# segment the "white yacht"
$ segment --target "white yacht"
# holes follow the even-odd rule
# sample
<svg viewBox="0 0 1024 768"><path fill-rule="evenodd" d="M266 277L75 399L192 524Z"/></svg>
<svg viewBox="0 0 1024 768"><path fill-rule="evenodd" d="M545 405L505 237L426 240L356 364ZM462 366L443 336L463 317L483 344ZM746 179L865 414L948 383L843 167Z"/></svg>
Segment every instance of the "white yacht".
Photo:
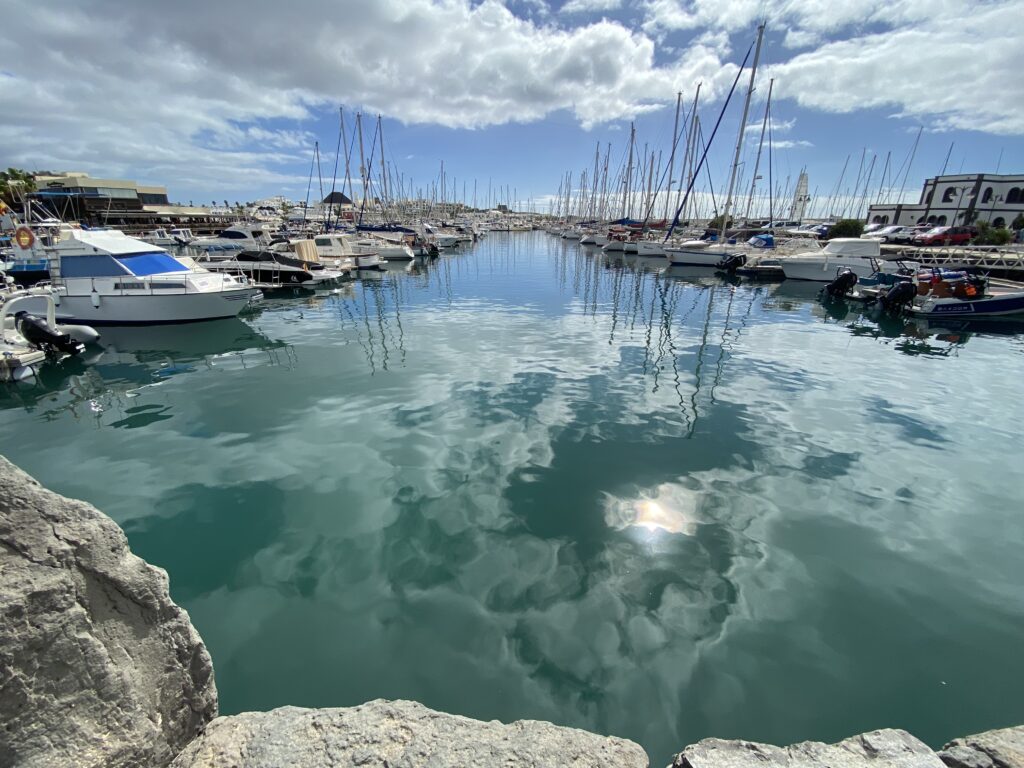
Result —
<svg viewBox="0 0 1024 768"><path fill-rule="evenodd" d="M823 249L779 257L778 261L787 279L829 282L834 279L839 271L849 269L859 277L867 277L877 272L896 274L905 269L916 269L918 265L912 262L894 262L881 260L880 241L855 238L837 238L829 241Z"/></svg>
<svg viewBox="0 0 1024 768"><path fill-rule="evenodd" d="M51 284L45 291L53 297L57 319L94 325L145 324L191 322L236 316L259 292L231 276L190 269L164 250L114 230L81 230L65 225L45 243L37 239L28 250L49 263Z"/></svg>
<svg viewBox="0 0 1024 768"><path fill-rule="evenodd" d="M602 234L594 232L586 232L581 237L579 241L581 245L605 246L608 242L608 238Z"/></svg>

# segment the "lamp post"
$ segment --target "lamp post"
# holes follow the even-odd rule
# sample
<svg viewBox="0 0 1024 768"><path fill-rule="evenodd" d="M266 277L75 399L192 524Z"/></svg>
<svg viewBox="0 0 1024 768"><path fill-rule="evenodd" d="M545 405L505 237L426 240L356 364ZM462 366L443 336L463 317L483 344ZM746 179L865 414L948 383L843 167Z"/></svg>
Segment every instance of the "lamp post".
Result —
<svg viewBox="0 0 1024 768"><path fill-rule="evenodd" d="M956 226L961 204L963 200L964 194L972 187L969 185L964 185L955 187L953 188L959 190L959 194L957 198L957 207L951 222L951 226Z"/></svg>

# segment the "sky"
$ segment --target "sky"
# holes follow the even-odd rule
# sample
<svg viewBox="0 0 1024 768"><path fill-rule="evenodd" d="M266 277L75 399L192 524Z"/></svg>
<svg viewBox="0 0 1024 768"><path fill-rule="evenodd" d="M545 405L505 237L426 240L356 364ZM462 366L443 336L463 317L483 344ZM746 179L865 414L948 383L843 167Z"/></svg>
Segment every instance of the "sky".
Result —
<svg viewBox="0 0 1024 768"><path fill-rule="evenodd" d="M636 123L638 148L669 156L677 92L688 109L700 82L699 120L709 134L760 22L767 24L740 173L753 166L769 79L773 79L773 178L779 188L806 167L811 192L822 198L836 188L846 162L845 189L875 161L870 193L916 199L923 179L942 172L1024 173L1024 46L1020 45L1024 0L621 0L360 0L115 2L111 0L0 0L0 165L37 170L73 170L167 186L172 202L248 201L276 195L305 199L317 141L324 187L330 189L342 107L350 142L355 112L362 111L367 155L381 114L387 164L410 190L430 191L444 162L447 187L481 204L509 199L546 206L567 173L593 172L595 146L610 147L610 173L623 165L632 121ZM727 181L749 72L745 72L709 153L708 171L719 195ZM919 129L922 133L908 171L907 166ZM313 178L311 200L322 184ZM889 156L889 180L881 177Z"/></svg>

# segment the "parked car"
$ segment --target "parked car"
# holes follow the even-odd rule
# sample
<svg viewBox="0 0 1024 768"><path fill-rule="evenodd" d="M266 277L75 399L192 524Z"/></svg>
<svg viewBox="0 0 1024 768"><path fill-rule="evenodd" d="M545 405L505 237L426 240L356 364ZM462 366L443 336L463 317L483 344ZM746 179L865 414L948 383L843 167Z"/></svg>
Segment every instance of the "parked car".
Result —
<svg viewBox="0 0 1024 768"><path fill-rule="evenodd" d="M884 228L887 228L886 225L879 223L872 223L866 225L863 231L863 235L876 234Z"/></svg>
<svg viewBox="0 0 1024 768"><path fill-rule="evenodd" d="M912 244L914 238L918 235L923 234L932 228L928 226L904 226L901 231L890 236L889 242L897 244Z"/></svg>
<svg viewBox="0 0 1024 768"><path fill-rule="evenodd" d="M863 239L873 239L885 243L892 242L892 237L908 228L903 226L895 225L891 225L870 231L866 230L860 237Z"/></svg>
<svg viewBox="0 0 1024 768"><path fill-rule="evenodd" d="M941 245L961 245L969 243L976 233L972 227L966 227L938 226L918 235L913 238L913 244L922 246Z"/></svg>

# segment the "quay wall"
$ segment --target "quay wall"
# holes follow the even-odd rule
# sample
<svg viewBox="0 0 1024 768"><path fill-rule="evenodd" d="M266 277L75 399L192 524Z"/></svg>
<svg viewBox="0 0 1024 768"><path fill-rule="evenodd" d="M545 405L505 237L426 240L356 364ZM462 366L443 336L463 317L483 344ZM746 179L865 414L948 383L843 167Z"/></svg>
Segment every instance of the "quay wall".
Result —
<svg viewBox="0 0 1024 768"><path fill-rule="evenodd" d="M397 768L475 766L568 766L574 768L644 768L650 761L640 746L630 741L537 721L485 722L434 711L416 702L375 700L356 707L315 709L288 707L219 717L212 660L186 612L171 601L166 573L131 553L125 536L116 523L89 504L53 494L0 455L0 766L7 768L240 768L366 766ZM904 730L885 729L857 735L833 745L810 742L781 747L738 740L707 739L681 749L671 765L690 768L1024 768L1024 726L1020 726L957 739L937 753Z"/></svg>

